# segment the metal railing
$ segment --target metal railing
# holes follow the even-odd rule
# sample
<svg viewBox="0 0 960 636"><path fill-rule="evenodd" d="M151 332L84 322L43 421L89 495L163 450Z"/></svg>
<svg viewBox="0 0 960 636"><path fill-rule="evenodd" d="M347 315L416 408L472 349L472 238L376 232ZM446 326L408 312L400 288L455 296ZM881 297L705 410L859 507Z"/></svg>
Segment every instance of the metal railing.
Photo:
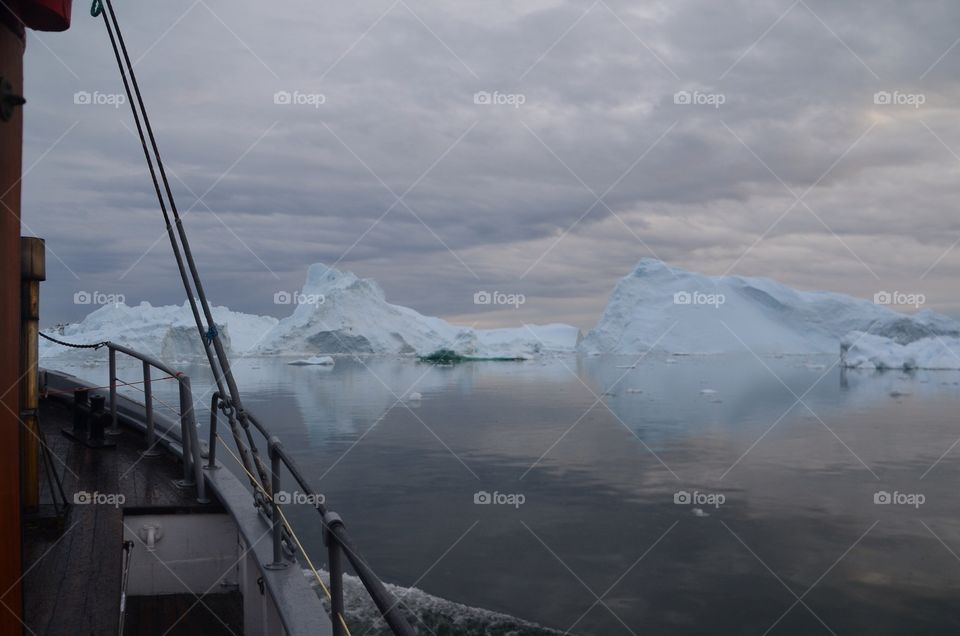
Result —
<svg viewBox="0 0 960 636"><path fill-rule="evenodd" d="M245 418L266 440L270 463L269 498L265 487L256 492L258 502L272 523L273 562L265 566L272 569L287 567L288 563L284 558L285 524L289 526L282 511L283 503L277 495L283 492L281 469L285 467L302 493L312 502L320 518L327 554L329 573L329 593L334 636L342 636L348 632L344 619L343 556L347 560L393 633L400 636L413 636L417 633L400 611L398 602L364 560L348 536L344 522L338 514L327 509L322 502L321 494L311 486L293 459L284 449L278 437L274 436L252 413L246 411ZM230 406L216 393L212 396L209 451L207 468L214 469L217 434L218 410L226 410ZM309 559L296 537L288 537L295 540L304 556Z"/></svg>
<svg viewBox="0 0 960 636"><path fill-rule="evenodd" d="M197 502L207 503L201 453L198 437L190 380L188 376L171 368L162 362L146 355L121 345L108 342L109 356L109 404L111 420L111 427L107 434L118 435L120 431L117 415L117 395L118 383L128 387L134 384L119 381L116 371L116 359L119 352L141 361L143 377L142 381L145 404L147 447L143 452L145 456L154 456L160 453L156 447L158 441L154 422L151 367L166 373L168 377L177 381L179 385L179 412L184 478L176 483L184 489L195 488Z"/></svg>
<svg viewBox="0 0 960 636"><path fill-rule="evenodd" d="M345 524L339 515L327 509L321 501L321 495L308 482L293 459L284 449L280 441L250 411L244 411L242 420L262 435L267 446L270 463L270 484L262 484L235 455L240 466L248 475L254 487L254 504L263 511L272 527L272 562L263 566L268 569L283 569L291 564L284 556L284 543L288 544L290 553L295 553L294 541L309 562L309 557L289 526L277 494L283 491L282 468L286 468L303 494L313 501L323 527L324 542L327 549L332 624L334 636L343 636L349 632L344 618L343 557L347 560L393 633L399 636L413 636L417 633L399 610L400 605L361 556L347 534ZM117 390L119 385L133 386L118 379L116 369L116 357L118 352L142 361L146 419L147 447L143 454L156 455L157 437L153 414L152 367L160 370L179 383L179 414L185 478L178 483L184 487L196 487L197 501L206 502L204 471L217 469L216 454L218 435L218 411L225 411L235 421L234 408L216 391L211 398L209 442L207 464L203 466L189 377L153 358L118 344L108 343L109 361L111 433L120 433L117 417ZM245 426L247 439L253 448L244 448L239 436L234 436L240 455L256 454L249 427Z"/></svg>

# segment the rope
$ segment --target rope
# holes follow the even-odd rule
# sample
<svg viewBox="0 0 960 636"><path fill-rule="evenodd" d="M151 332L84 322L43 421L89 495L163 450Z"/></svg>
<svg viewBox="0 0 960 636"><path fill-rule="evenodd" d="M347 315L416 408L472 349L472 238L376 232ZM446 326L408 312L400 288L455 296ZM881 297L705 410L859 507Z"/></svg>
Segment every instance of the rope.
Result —
<svg viewBox="0 0 960 636"><path fill-rule="evenodd" d="M285 528L296 544L321 588L327 597L332 601L332 596L329 589L322 579L317 569L310 558L281 508L277 507L275 509L279 514ZM241 468L248 476L255 486L259 488L268 499L271 499L269 495L255 479L253 475L245 468L240 460L218 434L216 438L220 442L222 447L231 455ZM348 636L352 636L343 615L337 615Z"/></svg>
<svg viewBox="0 0 960 636"><path fill-rule="evenodd" d="M157 396L151 395L152 399L168 409L179 417L182 415L177 409ZM128 383L116 377L117 382L123 385L128 386L145 394L146 393L144 389L135 385L145 383L142 381ZM177 376L165 376L167 377L151 379L154 381L159 381L169 379L175 379Z"/></svg>
<svg viewBox="0 0 960 636"><path fill-rule="evenodd" d="M88 344L79 344L62 341L52 337L40 331L38 335L48 340L61 345L73 348L86 349L98 349L109 344L109 341L103 341L98 343Z"/></svg>

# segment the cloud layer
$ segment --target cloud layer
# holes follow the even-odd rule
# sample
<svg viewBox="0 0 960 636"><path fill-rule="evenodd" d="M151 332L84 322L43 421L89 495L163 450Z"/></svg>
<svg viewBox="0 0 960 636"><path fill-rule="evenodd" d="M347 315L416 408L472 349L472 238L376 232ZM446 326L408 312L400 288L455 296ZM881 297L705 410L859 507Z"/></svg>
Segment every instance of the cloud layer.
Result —
<svg viewBox="0 0 960 636"><path fill-rule="evenodd" d="M960 49L954 29L960 10L947 3L686 0L643 4L611 0L504 2L465 5L413 0L377 1L355 5L295 1L280 7L262 2L178 1L117 7L199 262L214 302L245 311L283 315L289 308L272 305L275 291L298 289L308 264L320 261L378 279L392 301L470 324L566 321L590 328L615 281L645 255L704 272L770 276L802 288L832 289L868 298L881 289L925 293L930 307L960 316L954 281L960 269L960 229L954 221L960 141L955 104ZM181 302L182 293L127 106L114 103L122 88L102 24L78 10L73 28L65 34L31 34L28 46L24 221L28 231L47 238L49 271L43 299L46 322L76 319L90 309L71 303L76 290L122 293L131 301ZM523 293L528 300L519 310L475 306L472 297L479 289Z"/></svg>

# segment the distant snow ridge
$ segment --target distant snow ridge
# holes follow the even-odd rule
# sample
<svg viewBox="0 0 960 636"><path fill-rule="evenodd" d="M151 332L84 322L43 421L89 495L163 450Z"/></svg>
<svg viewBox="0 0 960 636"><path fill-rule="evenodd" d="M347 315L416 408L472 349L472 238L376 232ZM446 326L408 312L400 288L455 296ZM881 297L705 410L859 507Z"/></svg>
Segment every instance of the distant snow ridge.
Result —
<svg viewBox="0 0 960 636"><path fill-rule="evenodd" d="M925 337L960 336L960 323L928 310L908 316L868 301L837 293L798 291L769 279L734 276L711 277L668 266L659 260L643 258L630 274L619 281L598 324L583 340L580 350L590 353L641 354L649 350L683 353L727 353L752 351L758 354L837 353L842 339L853 330L887 337L899 344L906 344Z"/></svg>
<svg viewBox="0 0 960 636"><path fill-rule="evenodd" d="M133 307L122 303L103 305L88 315L80 322L65 326L62 334L49 332L52 336L64 341L85 344L109 340L164 360L180 360L205 355L189 304L185 301L183 305L153 306L145 301ZM224 307L212 307L211 311L227 352L241 355L253 349L263 337L277 325L278 320L274 317L250 315L232 311ZM39 349L41 359L56 356L86 356L90 351L73 349L41 339Z"/></svg>
<svg viewBox="0 0 960 636"><path fill-rule="evenodd" d="M357 354L428 354L442 348L451 349L462 355L480 357L518 356L527 357L547 352L571 352L575 350L580 334L576 327L558 324L541 326L530 325L517 328L484 330L453 326L440 318L425 316L409 308L388 303L382 290L375 282L319 264L310 265L300 296L312 301L297 305L292 315L282 320L259 348L263 352L295 355L352 353Z"/></svg>

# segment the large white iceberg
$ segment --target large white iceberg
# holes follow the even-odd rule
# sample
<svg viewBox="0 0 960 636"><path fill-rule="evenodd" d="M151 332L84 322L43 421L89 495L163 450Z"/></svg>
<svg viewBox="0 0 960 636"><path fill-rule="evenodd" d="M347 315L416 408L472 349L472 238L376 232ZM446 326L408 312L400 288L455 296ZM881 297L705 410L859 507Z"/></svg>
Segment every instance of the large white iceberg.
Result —
<svg viewBox="0 0 960 636"><path fill-rule="evenodd" d="M373 280L360 278L349 272L342 272L318 263L310 266L299 298L304 301L297 305L292 315L282 320L260 346L261 352L284 354L411 354L426 355L441 349L450 349L461 355L477 357L527 357L546 352L573 352L576 348L581 332L575 327L560 324L486 330L455 326L439 318L425 316L412 309L387 302L383 291Z"/></svg>
<svg viewBox="0 0 960 636"><path fill-rule="evenodd" d="M112 341L164 360L180 360L205 355L189 304L185 301L183 305L153 306L145 301L132 307L122 303L105 305L92 312L80 322L46 333L62 341L80 344L90 344L105 341ZM259 343L279 322L276 318L234 312L224 307L214 306L211 311L226 350L239 356L255 350ZM57 356L84 356L89 350L71 349L41 338L39 345L39 354L42 359Z"/></svg>
<svg viewBox="0 0 960 636"><path fill-rule="evenodd" d="M869 332L905 343L931 336L960 336L960 323L928 310L909 315L898 313L885 306L839 293L795 290L769 279L735 276L708 276L673 267L654 259L642 259L630 274L619 281L598 324L583 340L581 350L590 353L642 354L650 349L675 353L727 353L752 351L757 354L782 354L837 353L842 337L853 331Z"/></svg>

